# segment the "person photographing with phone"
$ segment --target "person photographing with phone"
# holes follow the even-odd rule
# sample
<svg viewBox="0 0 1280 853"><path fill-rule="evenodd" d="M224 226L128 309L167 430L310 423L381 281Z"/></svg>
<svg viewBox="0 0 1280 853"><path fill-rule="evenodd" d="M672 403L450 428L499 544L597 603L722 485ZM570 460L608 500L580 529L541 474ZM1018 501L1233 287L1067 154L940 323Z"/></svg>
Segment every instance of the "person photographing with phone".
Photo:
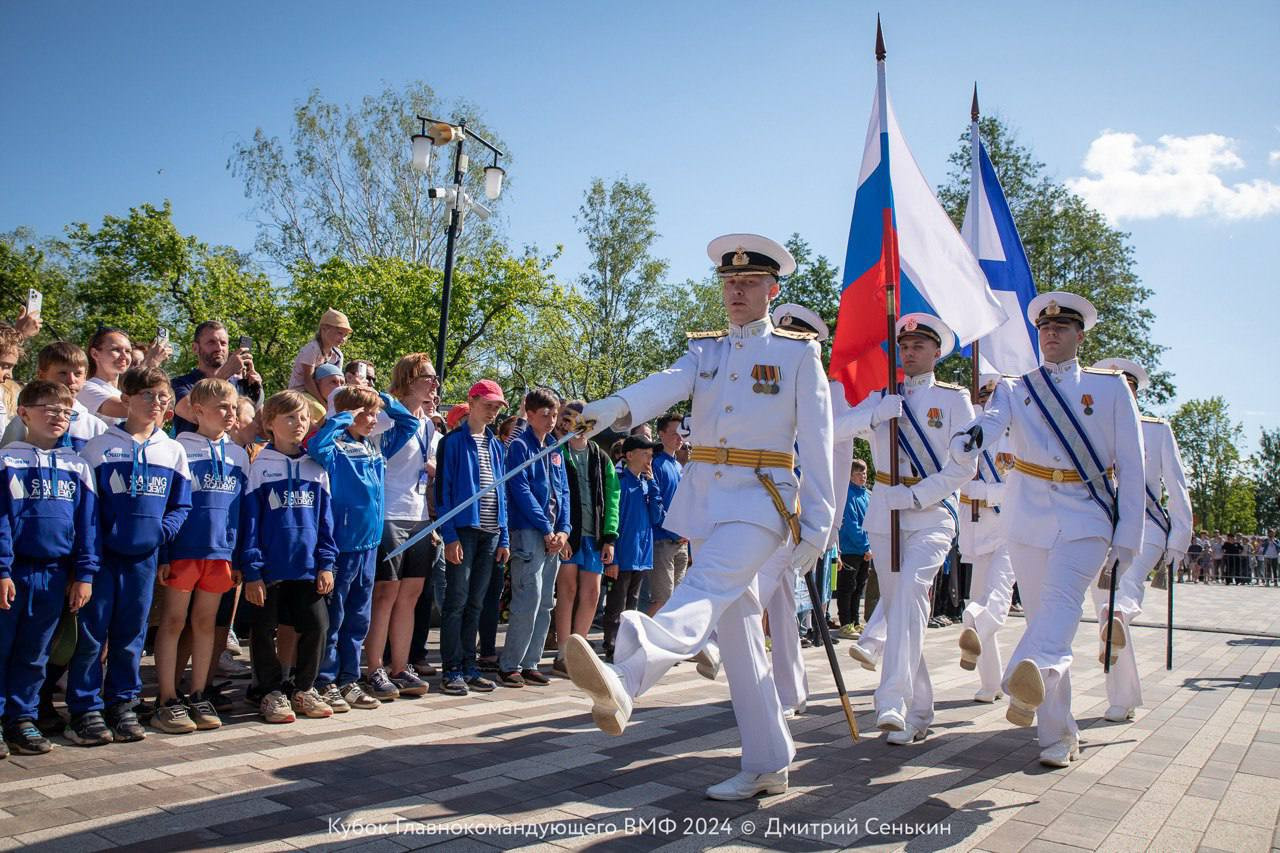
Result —
<svg viewBox="0 0 1280 853"><path fill-rule="evenodd" d="M230 350L230 340L226 327L218 320L207 320L198 325L193 336L192 349L198 363L192 371L174 379L172 385L177 403L173 422L175 435L198 430L187 396L196 383L207 378L222 379L230 383L240 396L251 399L259 409L263 402L263 381L254 366L252 352L252 338L241 336L236 350Z"/></svg>

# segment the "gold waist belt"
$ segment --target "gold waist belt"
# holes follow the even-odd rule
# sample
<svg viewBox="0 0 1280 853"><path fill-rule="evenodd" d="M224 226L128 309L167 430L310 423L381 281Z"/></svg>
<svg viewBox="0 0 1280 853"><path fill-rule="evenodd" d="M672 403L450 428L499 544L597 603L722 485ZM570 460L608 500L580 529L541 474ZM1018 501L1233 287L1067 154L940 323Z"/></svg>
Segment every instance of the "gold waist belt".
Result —
<svg viewBox="0 0 1280 853"><path fill-rule="evenodd" d="M699 447L691 448L690 461L704 462L719 465L727 465L757 469L762 468L778 468L793 469L795 465L794 455L789 453L765 450L751 450L721 447Z"/></svg>
<svg viewBox="0 0 1280 853"><path fill-rule="evenodd" d="M1048 480L1058 483L1082 483L1083 481L1075 469L1066 469L1052 468L1027 462L1021 459L1015 458L1013 468L1022 473L1041 479ZM1105 471L1108 477L1113 477L1114 468L1109 468Z"/></svg>
<svg viewBox="0 0 1280 853"><path fill-rule="evenodd" d="M877 470L875 477L877 483L888 485L892 482L890 476L887 472ZM899 479L900 484L909 485L913 485L920 482L920 478L902 475Z"/></svg>
<svg viewBox="0 0 1280 853"><path fill-rule="evenodd" d="M963 505L971 505L976 502L981 508L988 508L990 504L985 500L976 500L963 495L959 495L960 501Z"/></svg>

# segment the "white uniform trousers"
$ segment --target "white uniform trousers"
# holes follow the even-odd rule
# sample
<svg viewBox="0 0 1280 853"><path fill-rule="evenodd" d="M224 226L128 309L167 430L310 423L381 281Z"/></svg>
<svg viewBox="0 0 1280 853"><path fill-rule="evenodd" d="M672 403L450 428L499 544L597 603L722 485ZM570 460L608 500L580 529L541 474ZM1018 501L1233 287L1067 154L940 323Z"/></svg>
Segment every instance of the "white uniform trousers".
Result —
<svg viewBox="0 0 1280 853"><path fill-rule="evenodd" d="M1008 547L1027 622L1026 630L1011 656L1002 690L1008 694L1008 676L1021 660L1031 659L1041 671L1045 687L1045 697L1036 714L1040 747L1048 747L1079 731L1071 712L1071 682L1072 642L1080 622L1086 590L1097 578L1109 548L1108 540L1098 537L1068 541L1057 540L1050 548L1038 548L1010 541Z"/></svg>
<svg viewBox="0 0 1280 853"><path fill-rule="evenodd" d="M802 655L797 620L796 588L798 577L791 565L792 545L784 543L765 563L758 575L759 593L769 614L771 643L771 656L774 682L781 705L784 709L797 707L807 700L808 690L807 676Z"/></svg>
<svg viewBox="0 0 1280 853"><path fill-rule="evenodd" d="M884 647L887 637L887 625L885 615L885 602L883 596L880 596L856 643L871 655L878 662L883 655ZM877 585L879 582L879 575L877 571Z"/></svg>
<svg viewBox="0 0 1280 853"><path fill-rule="evenodd" d="M896 573L890 569L890 536L870 534L872 551L882 559L877 561L876 570L886 626L880 684L875 693L875 703L877 714L895 710L920 731L926 731L933 718L933 693L923 654L924 638L931 608L930 595L934 578L950 551L953 535L950 526L901 531L901 571Z"/></svg>
<svg viewBox="0 0 1280 853"><path fill-rule="evenodd" d="M1106 676L1106 691L1109 704L1131 709L1142 707L1142 697L1140 681L1137 669L1134 639L1129 624L1140 615L1148 573L1159 564L1166 550L1161 544L1145 542L1129 568L1118 578L1116 598L1116 613L1123 625L1126 643L1117 653L1117 660ZM1109 589L1100 587L1094 582L1091 592L1099 623L1099 637L1104 629L1109 598ZM1109 554L1108 561L1113 559Z"/></svg>
<svg viewBox="0 0 1280 853"><path fill-rule="evenodd" d="M652 618L639 611L624 611L615 642L614 663L631 697L639 696L655 684L672 665L698 652L716 630L742 744L742 770L753 773L776 772L788 767L796 751L784 719L765 648L757 574L763 563L779 548L780 536L767 528L745 522L716 524L708 538L691 542L693 566L667 602Z"/></svg>
<svg viewBox="0 0 1280 853"><path fill-rule="evenodd" d="M970 601L962 615L962 623L978 632L982 649L977 665L981 688L985 691L999 691L1003 675L1003 663L997 635L1006 620L1011 602L1014 577L1007 546L1002 544L992 552L971 557Z"/></svg>

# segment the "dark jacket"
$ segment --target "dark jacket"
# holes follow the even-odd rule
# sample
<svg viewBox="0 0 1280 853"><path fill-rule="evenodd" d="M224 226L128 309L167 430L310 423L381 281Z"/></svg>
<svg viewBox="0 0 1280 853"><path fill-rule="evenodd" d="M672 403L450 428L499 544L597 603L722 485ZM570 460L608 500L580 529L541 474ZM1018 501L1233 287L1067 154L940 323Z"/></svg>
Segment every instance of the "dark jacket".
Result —
<svg viewBox="0 0 1280 853"><path fill-rule="evenodd" d="M435 499L437 516L442 516L480 491L479 451L467 425L463 423L457 428L445 434L437 448L437 467L435 483ZM446 545L459 541L458 528L479 527L480 521L480 505L477 501L440 526L440 534ZM485 427L492 475L495 482L506 473L504 448L491 430ZM508 512L505 487L499 486L495 491L499 536L498 547L509 547Z"/></svg>
<svg viewBox="0 0 1280 853"><path fill-rule="evenodd" d="M617 539L618 527L619 486L617 474L609 458L596 442L588 441L588 473L591 495L591 503L595 516L596 541L598 546L614 543ZM580 508L579 477L573 462L573 457L566 447L565 458L571 508ZM575 554L580 548L582 533L582 521L576 512L571 515L574 523L569 535L569 544Z"/></svg>

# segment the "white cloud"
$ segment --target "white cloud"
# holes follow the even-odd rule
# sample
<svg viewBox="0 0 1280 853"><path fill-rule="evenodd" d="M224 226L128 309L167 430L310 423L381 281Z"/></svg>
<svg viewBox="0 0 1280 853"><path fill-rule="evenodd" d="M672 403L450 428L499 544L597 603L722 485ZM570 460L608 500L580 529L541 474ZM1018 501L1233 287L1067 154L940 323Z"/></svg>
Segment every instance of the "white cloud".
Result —
<svg viewBox="0 0 1280 853"><path fill-rule="evenodd" d="M1280 165L1280 150L1276 150L1269 153L1269 163L1274 166L1276 165Z"/></svg>
<svg viewBox="0 0 1280 853"><path fill-rule="evenodd" d="M1189 218L1206 216L1228 220L1254 219L1280 212L1280 185L1260 178L1232 184L1225 183L1218 173L1243 168L1246 164L1236 151L1236 140L1215 133L1183 137L1164 135L1153 144L1144 144L1136 134L1106 130L1091 143L1082 166L1089 175L1067 180L1067 186L1113 221L1171 216ZM1272 163L1280 162L1280 150L1269 155Z"/></svg>

